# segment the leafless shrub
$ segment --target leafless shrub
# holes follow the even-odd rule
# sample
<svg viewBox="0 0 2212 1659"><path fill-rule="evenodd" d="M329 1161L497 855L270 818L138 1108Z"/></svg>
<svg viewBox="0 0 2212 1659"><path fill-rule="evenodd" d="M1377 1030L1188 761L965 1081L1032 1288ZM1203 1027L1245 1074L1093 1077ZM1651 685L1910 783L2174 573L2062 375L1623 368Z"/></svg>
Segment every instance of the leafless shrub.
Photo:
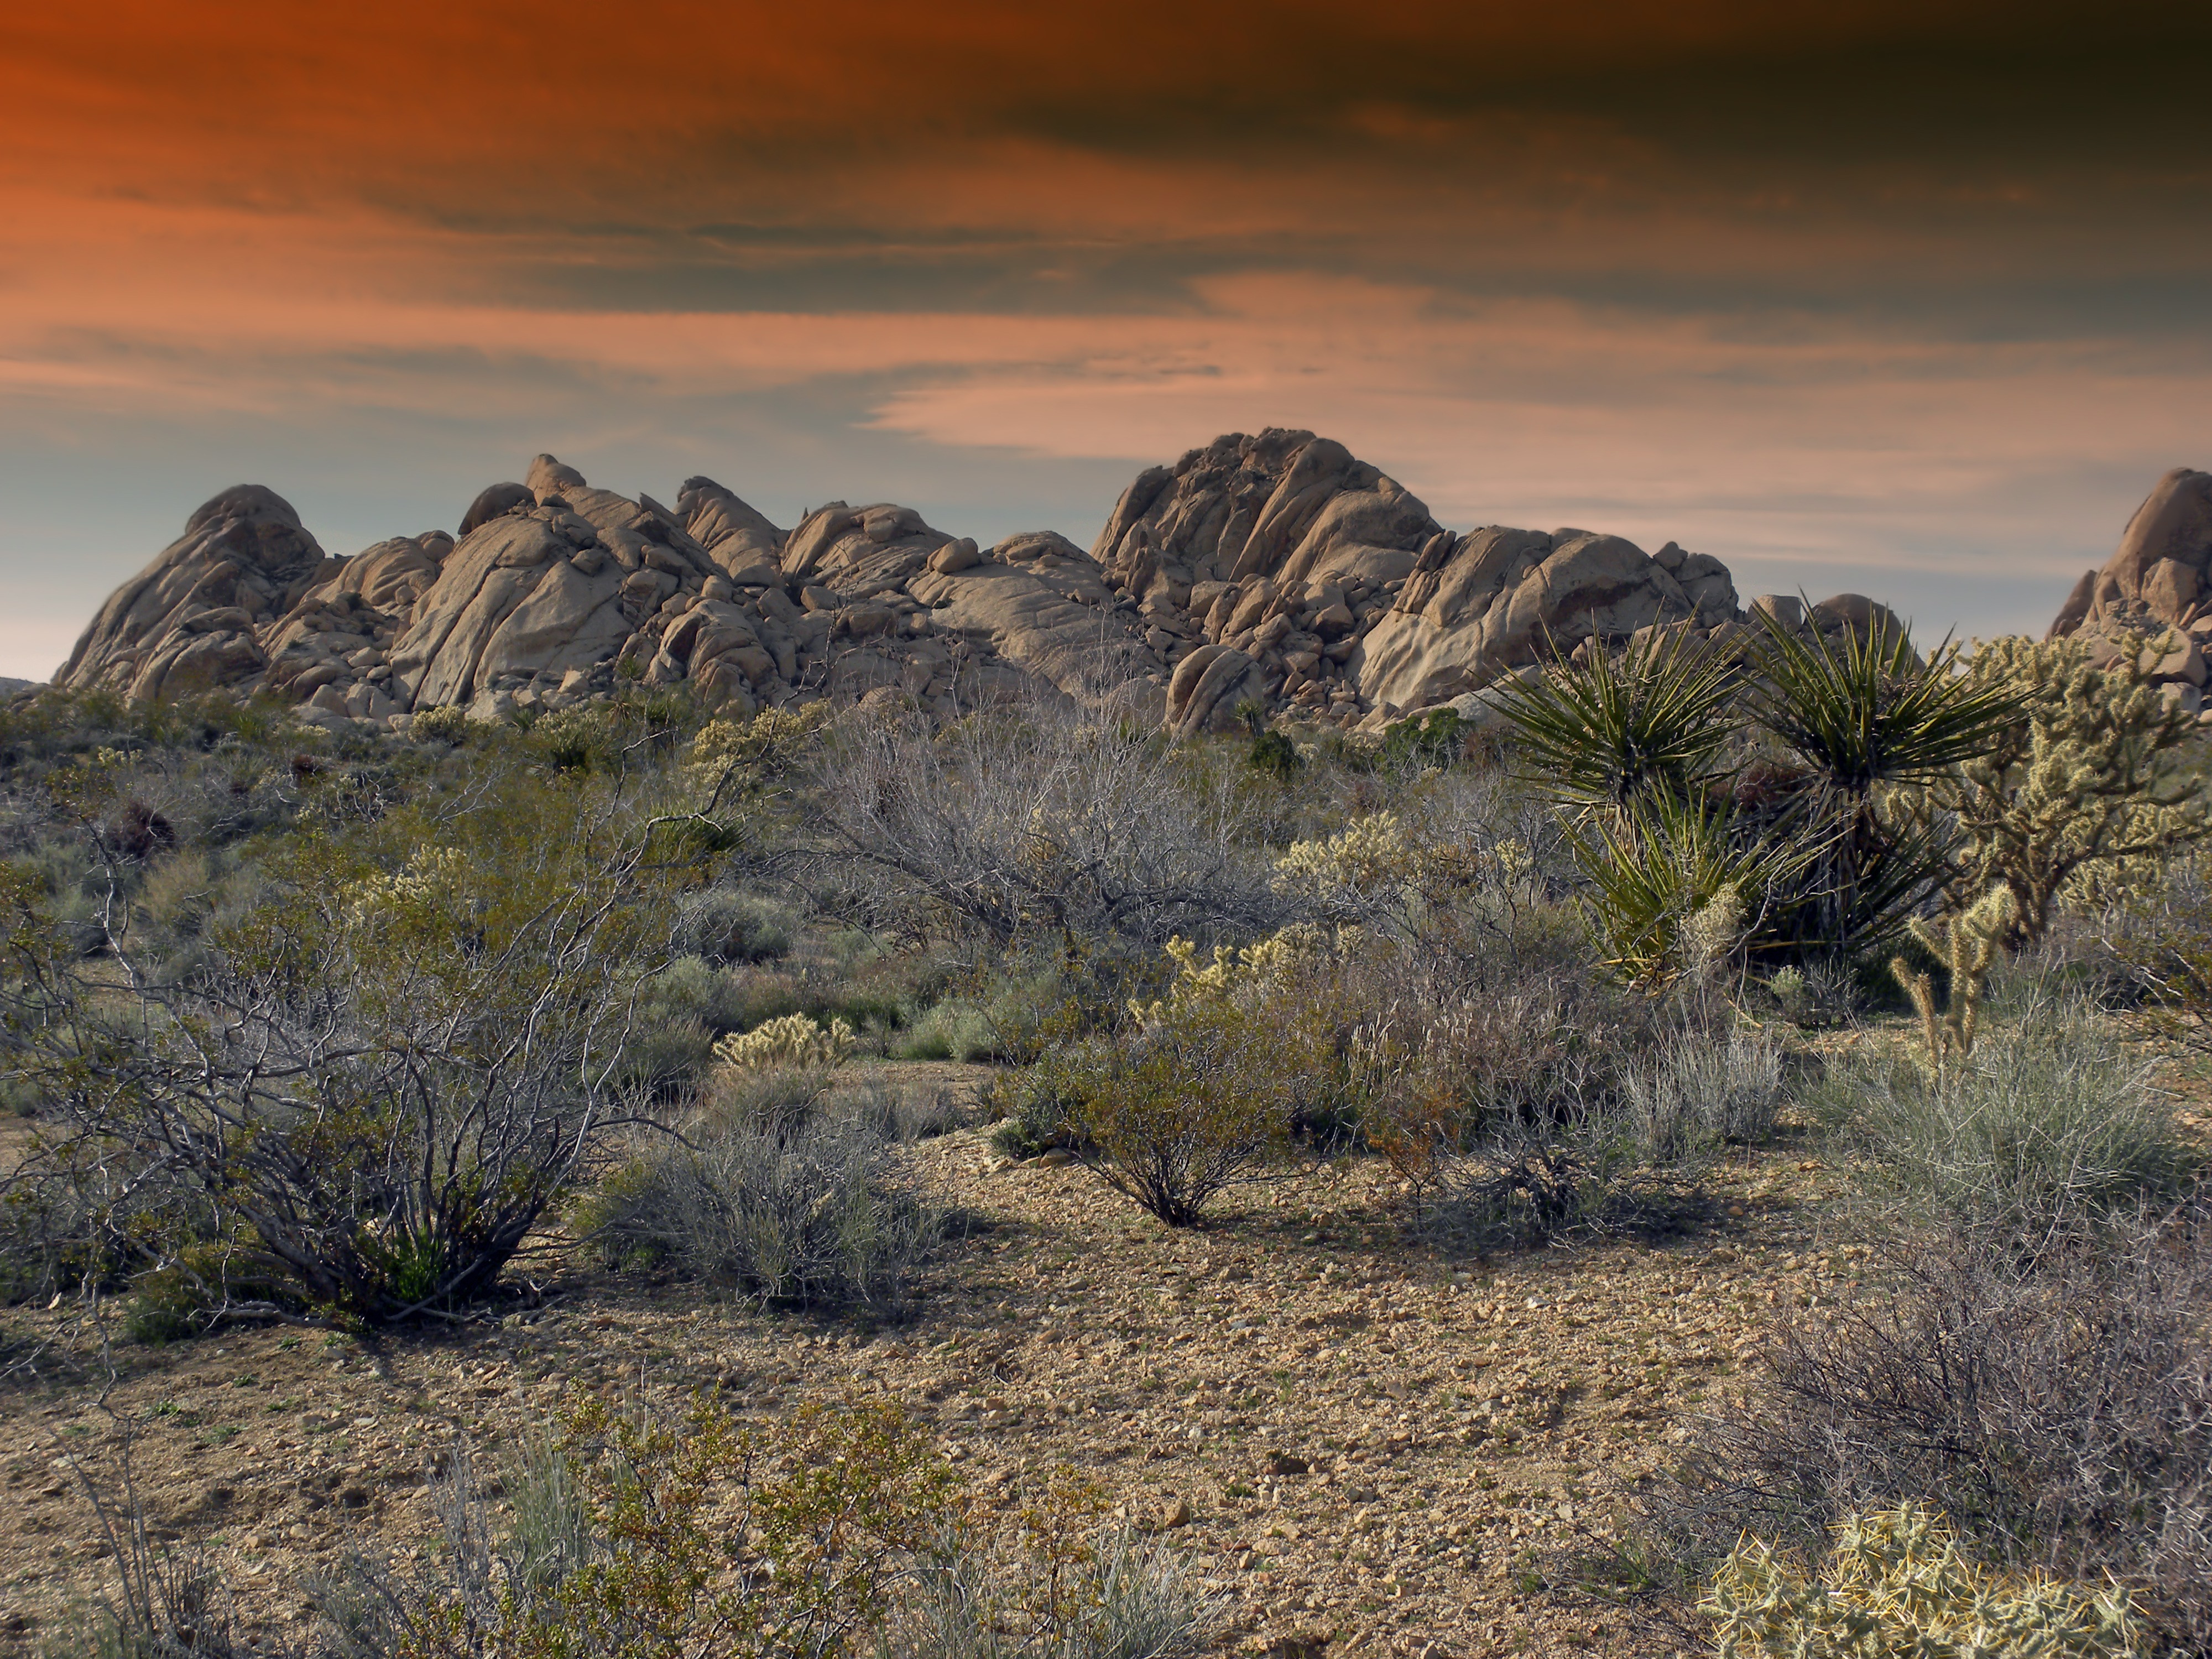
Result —
<svg viewBox="0 0 2212 1659"><path fill-rule="evenodd" d="M1232 779L1198 763L1133 720L1072 703L1042 702L985 710L940 732L919 717L847 726L824 747L813 782L819 806L818 838L808 863L824 878L872 892L887 916L948 921L1003 944L1030 933L1157 946L1177 933L1200 936L1224 928L1261 932L1288 911L1267 885L1267 866L1249 846L1249 809Z"/></svg>
<svg viewBox="0 0 2212 1659"><path fill-rule="evenodd" d="M892 1168L887 1114L853 1103L823 1109L819 1086L801 1085L798 1093L764 1094L744 1113L699 1129L686 1144L664 1139L615 1178L586 1208L585 1221L603 1251L619 1260L640 1256L666 1261L702 1277L739 1286L765 1300L803 1304L894 1304L939 1231L931 1210Z"/></svg>
<svg viewBox="0 0 2212 1659"><path fill-rule="evenodd" d="M1674 1479L1652 1497L1650 1517L1681 1560L1709 1564L1726 1554L1743 1529L1810 1556L1826 1528L1850 1510L1925 1501L1946 1513L1975 1552L1995 1562L2092 1582L2109 1572L2133 1588L2169 1638L2187 1652L2212 1643L2212 1210L2195 1204L2163 1219L2143 1214L2036 1254L1996 1230L1957 1231L1888 1250L1881 1279L1832 1312L1792 1318L1774 1333L1765 1373L1742 1407L1708 1420Z"/></svg>

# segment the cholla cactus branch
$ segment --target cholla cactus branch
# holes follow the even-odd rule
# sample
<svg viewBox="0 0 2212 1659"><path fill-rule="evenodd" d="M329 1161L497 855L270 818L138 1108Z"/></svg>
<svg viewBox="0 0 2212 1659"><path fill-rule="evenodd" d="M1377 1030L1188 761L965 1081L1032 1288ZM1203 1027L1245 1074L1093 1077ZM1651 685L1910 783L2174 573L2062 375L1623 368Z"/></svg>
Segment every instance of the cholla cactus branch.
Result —
<svg viewBox="0 0 2212 1659"><path fill-rule="evenodd" d="M1967 1559L1942 1519L1916 1504L1908 1504L1848 1517L1838 1528L1829 1563L1817 1580L1796 1570L1757 1540L1746 1540L1717 1572L1700 1607L1718 1625L1718 1659L1844 1659L1854 1656L1908 1654L1928 1659L2128 1659L2145 1652L2143 1630L2128 1592L2117 1585L2091 1589L2037 1574L2016 1580L1989 1572Z"/></svg>
<svg viewBox="0 0 2212 1659"><path fill-rule="evenodd" d="M2212 815L2176 765L2177 750L2193 733L2194 720L2148 679L2141 659L2130 655L2099 665L2079 640L2004 638L1979 647L1968 677L2012 694L2023 709L1985 755L1960 763L1925 789L1921 810L1954 820L1963 842L1954 890L1976 891L2000 881L2011 890L2019 908L2012 934L2025 941L2042 936L2055 906L2074 898L2092 902L2130 883L2150 860L2212 835ZM2170 635L2142 653L2152 658L2174 647Z"/></svg>
<svg viewBox="0 0 2212 1659"><path fill-rule="evenodd" d="M1893 959L1890 970L1912 1001L1921 1018L1929 1072L1939 1076L1948 1060L1965 1058L1972 1053L1989 972L2005 939L2014 932L2019 915L2018 902L2011 889L2000 884L1966 910L1945 918L1941 933L1923 919L1913 918L1908 925L1914 939L1944 963L1949 977L1949 1006L1939 1018L1930 975L1913 969L1901 957Z"/></svg>

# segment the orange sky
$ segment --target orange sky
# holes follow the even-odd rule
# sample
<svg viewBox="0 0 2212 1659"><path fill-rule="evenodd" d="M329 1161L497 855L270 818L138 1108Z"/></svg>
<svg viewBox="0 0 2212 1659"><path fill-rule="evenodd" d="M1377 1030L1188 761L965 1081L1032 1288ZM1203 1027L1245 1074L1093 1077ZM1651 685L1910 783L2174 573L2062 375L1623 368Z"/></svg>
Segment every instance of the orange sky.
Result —
<svg viewBox="0 0 2212 1659"><path fill-rule="evenodd" d="M0 15L0 546L19 600L0 623L0 673L46 672L106 588L152 554L205 495L246 477L285 491L333 551L453 518L473 489L550 447L607 483L660 492L704 469L785 520L828 495L910 500L948 527L986 537L1042 522L1087 541L1128 472L1227 428L1291 422L1327 429L1405 478L1447 522L1579 522L1720 553L1746 588L1860 586L1969 629L2040 620L2165 466L2212 464L2211 25L2175 8L1990 5L1013 5L172 4Z"/></svg>

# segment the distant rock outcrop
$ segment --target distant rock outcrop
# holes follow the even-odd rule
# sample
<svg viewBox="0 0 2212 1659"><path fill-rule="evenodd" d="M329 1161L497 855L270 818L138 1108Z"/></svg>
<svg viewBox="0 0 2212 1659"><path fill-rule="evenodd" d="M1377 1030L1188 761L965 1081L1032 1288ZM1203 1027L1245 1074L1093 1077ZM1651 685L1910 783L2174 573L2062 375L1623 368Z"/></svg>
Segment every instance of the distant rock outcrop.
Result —
<svg viewBox="0 0 2212 1659"><path fill-rule="evenodd" d="M1226 727L1253 709L1348 726L1447 701L1559 649L1616 645L1654 626L1724 639L1744 628L1727 569L1670 544L1654 556L1608 534L1485 528L1455 537L1397 482L1325 437L1274 428L1222 438L1135 479L1088 552L1052 531L1023 532L982 549L897 504L828 503L787 531L712 478L685 479L674 507L601 489L550 454L476 496L457 529L388 539L349 558L327 558L282 499L254 485L228 489L194 514L184 537L110 600L56 679L149 698L219 686L287 696L310 721L401 725L417 710L453 705L494 716L526 704L557 708L608 692L623 674L738 707L896 696L945 715L1015 692L1108 697L1179 734ZM1856 623L1881 607L1846 595L1815 608L1813 624ZM1800 623L1794 600L1753 601Z"/></svg>
<svg viewBox="0 0 2212 1659"><path fill-rule="evenodd" d="M200 507L188 520L183 535L109 598L55 677L57 684L109 689L138 702L255 682L267 665L260 635L282 622L325 562L322 550L287 501L259 485L239 485L225 490Z"/></svg>
<svg viewBox="0 0 2212 1659"><path fill-rule="evenodd" d="M2093 655L2107 659L2134 654L2145 673L2171 687L2169 696L2193 712L2202 713L2209 653L2212 654L2212 473L2178 467L2162 476L2128 522L2115 552L2100 569L2086 570L2063 605L2050 629L2051 638L2081 636Z"/></svg>

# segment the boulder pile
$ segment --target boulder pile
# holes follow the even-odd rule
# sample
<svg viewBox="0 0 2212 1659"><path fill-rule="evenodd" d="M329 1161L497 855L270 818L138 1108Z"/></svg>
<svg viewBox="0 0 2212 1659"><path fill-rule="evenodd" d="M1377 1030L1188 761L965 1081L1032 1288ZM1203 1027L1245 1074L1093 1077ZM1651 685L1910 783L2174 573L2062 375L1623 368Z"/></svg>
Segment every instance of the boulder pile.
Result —
<svg viewBox="0 0 2212 1659"><path fill-rule="evenodd" d="M2085 571L2053 621L2050 637L2078 637L2100 664L2133 655L2144 674L2165 684L2167 697L2203 720L2208 655L2212 655L2212 473L2177 467L2162 477L2130 520L2115 552L2101 568Z"/></svg>
<svg viewBox="0 0 2212 1659"><path fill-rule="evenodd" d="M349 557L328 557L284 500L259 485L226 489L192 514L183 536L107 601L55 679L151 699L222 688L284 696L311 722L404 727L417 711L454 706L485 719L603 697L621 678L676 685L735 711L816 701L903 700L944 716L1012 694L1107 698L1180 734L1226 727L1257 711L1340 726L1378 723L1466 696L1555 650L1610 648L1656 627L1723 642L1750 631L1725 567L1669 544L1653 556L1610 534L1486 527L1455 537L1400 483L1326 437L1275 428L1224 437L1136 477L1088 551L1049 530L1013 535L987 549L930 526L909 507L830 502L787 532L712 478L685 480L673 507L597 488L550 454L475 498L456 528L387 539ZM1773 597L1752 602L1794 625L1843 628L1889 615L1870 601L1846 594L1812 610Z"/></svg>

